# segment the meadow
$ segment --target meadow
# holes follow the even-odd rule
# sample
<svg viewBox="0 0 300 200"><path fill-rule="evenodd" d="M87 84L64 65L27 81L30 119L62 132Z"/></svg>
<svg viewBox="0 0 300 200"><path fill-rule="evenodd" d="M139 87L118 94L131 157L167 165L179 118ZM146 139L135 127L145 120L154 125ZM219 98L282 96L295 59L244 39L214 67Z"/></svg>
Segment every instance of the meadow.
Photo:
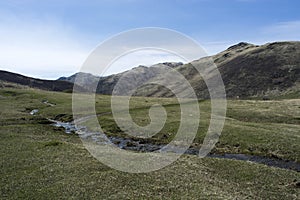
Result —
<svg viewBox="0 0 300 200"><path fill-rule="evenodd" d="M0 89L0 99L1 111L0 120L1 166L0 199L7 199L103 199L163 199L167 198L176 199L300 199L299 185L300 177L299 172L287 169L282 169L244 161L214 158L205 158L201 159L195 155L183 155L174 163L160 170L150 173L133 174L121 172L107 167L89 154L77 134L66 134L63 129L52 126L46 118L68 121L72 121L72 94L45 91L27 88L13 87L5 87ZM300 162L300 99L283 99L265 101L252 99L244 100L228 100L227 115L223 131L212 153L240 153ZM134 121L140 125L147 125L149 121L148 112L151 105L159 103L164 106L168 114L165 126L159 133L145 141L150 143L165 144L169 142L176 132L180 122L180 107L176 99L168 98L158 98L132 97L130 103L130 113ZM105 133L110 136L129 137L123 133L114 121L110 106L110 96L96 95L96 110L99 122ZM200 100L199 104L201 115L199 129L192 146L196 148L200 147L207 131L210 117L210 100ZM36 115L28 114L34 109L40 110Z"/></svg>

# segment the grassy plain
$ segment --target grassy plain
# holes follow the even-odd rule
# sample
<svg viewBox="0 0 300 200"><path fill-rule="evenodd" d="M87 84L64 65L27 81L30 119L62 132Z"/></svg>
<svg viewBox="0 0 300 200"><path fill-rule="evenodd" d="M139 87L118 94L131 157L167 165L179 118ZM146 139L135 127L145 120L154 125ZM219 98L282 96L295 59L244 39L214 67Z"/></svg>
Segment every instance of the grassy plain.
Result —
<svg viewBox="0 0 300 200"><path fill-rule="evenodd" d="M54 118L59 115L62 120L70 120L72 113L72 95L67 93L60 93L22 88L1 88L0 93L1 114L0 119L0 153L1 157L0 174L0 199L7 199L151 199L300 199L300 193L296 183L300 178L300 174L294 171L275 168L249 162L212 158L200 159L196 156L184 155L177 161L168 167L152 173L142 174L132 174L120 172L103 165L89 154L82 144L80 138L74 134L66 134L60 129L49 125L44 118ZM227 116L224 129L214 152L221 152L255 154L292 160L300 162L300 99L282 99L271 101L249 100L228 100ZM176 99L166 99L134 97L131 102L131 116L136 123L143 125L149 124L148 111L150 105L157 103L163 104L168 114L167 123L160 133L148 140L155 143L165 143L170 140L178 127L180 110ZM111 135L123 135L113 120L110 110L110 97L98 95L96 99L96 110L98 114L107 113L98 117L100 123L106 134ZM200 145L206 133L210 115L210 101L200 101L201 118L199 130L193 144L196 147ZM39 109L39 113L33 116L28 113L34 109ZM42 103L47 99L53 106Z"/></svg>

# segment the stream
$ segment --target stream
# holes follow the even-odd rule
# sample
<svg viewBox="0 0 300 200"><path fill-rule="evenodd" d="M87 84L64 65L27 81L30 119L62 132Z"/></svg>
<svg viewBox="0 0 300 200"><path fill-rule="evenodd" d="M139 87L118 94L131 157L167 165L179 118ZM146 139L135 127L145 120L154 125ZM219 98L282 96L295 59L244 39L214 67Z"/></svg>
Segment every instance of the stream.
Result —
<svg viewBox="0 0 300 200"><path fill-rule="evenodd" d="M149 152L160 151L164 145L160 145L156 144L146 143L128 138L124 138L111 136L107 137L104 133L92 132L88 131L86 127L76 127L73 122L63 122L55 120L47 119L53 123L52 125L56 127L63 127L68 135L69 134L74 133L78 134L81 138L85 139L90 138L95 142L99 144L109 144L108 140L109 141L117 146L122 149L135 151L142 152ZM276 158L272 158L254 155L240 154L232 154L227 153L223 154L208 154L207 157L216 158L236 160L258 163L273 167L292 170L295 171L300 172L300 163L294 161L284 160ZM189 148L185 153L186 154L194 155L198 155L198 149L193 148ZM174 147L173 153L178 153Z"/></svg>

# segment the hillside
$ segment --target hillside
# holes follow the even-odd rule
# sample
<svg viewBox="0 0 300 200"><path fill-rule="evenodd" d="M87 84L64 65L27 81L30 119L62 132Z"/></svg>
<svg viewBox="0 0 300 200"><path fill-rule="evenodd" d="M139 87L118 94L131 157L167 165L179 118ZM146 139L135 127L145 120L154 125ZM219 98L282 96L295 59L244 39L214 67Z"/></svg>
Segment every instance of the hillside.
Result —
<svg viewBox="0 0 300 200"><path fill-rule="evenodd" d="M90 91L92 90L94 85L98 82L97 93L102 94L112 94L115 84L119 81L120 77L124 77L126 79L124 87L131 88L142 85L152 80L157 76L165 74L168 67L174 68L183 65L182 63L168 62L157 64L150 67L143 66L141 65L130 70L117 74L115 74L104 77L95 76L89 73L85 73L81 72L75 74L69 77L62 77L57 80L68 81L74 83L76 79L78 85Z"/></svg>
<svg viewBox="0 0 300 200"><path fill-rule="evenodd" d="M67 81L53 80L45 80L33 78L14 73L1 70L0 71L0 81L5 82L12 83L24 86L41 89L43 90L56 91L63 91L67 92L68 91L72 91L73 89L74 84ZM84 91L83 88L82 88L78 86L77 88L82 91Z"/></svg>
<svg viewBox="0 0 300 200"><path fill-rule="evenodd" d="M211 58L220 71L225 86L227 97L239 97L268 96L272 97L282 95L300 96L300 42L278 42L265 44L260 46L247 43L241 42L213 56L200 59L187 64L177 63L163 63L154 65L149 67L141 66L132 69L122 73L99 78L89 74L82 73L78 74L81 78L80 85L89 88L94 81L99 81L97 93L104 94L111 94L115 85L122 76L125 81L124 84L127 87L139 86L134 95L141 96L172 97L173 93L169 90L154 83L159 83L165 78L168 71L167 66L170 66L183 74L193 87L196 93L199 98L208 98L209 96L205 83L200 75L193 66L204 66ZM76 74L68 78L59 79L73 82ZM180 82L175 83L170 83L172 87L180 86Z"/></svg>
<svg viewBox="0 0 300 200"><path fill-rule="evenodd" d="M183 75L190 83L199 98L209 98L209 94L205 83L200 75L193 66L201 67L206 66L210 61L214 61L220 72L225 86L227 97L233 98L258 97L266 97L271 98L281 96L296 97L300 97L300 42L278 42L265 44L260 46L242 42L230 47L224 51L212 56L199 59L186 64L178 63L160 63L149 67L143 66L139 66L124 72L104 77L95 76L91 74L79 72L69 77L62 77L57 80L45 80L32 78L9 72L4 71L0 71L0 80L3 81L51 91L71 91L76 77L78 87L80 91L86 90L91 91L94 85L98 83L97 89L97 93L111 95L115 86L122 76L122 87L127 89L124 94L120 93L120 95L124 95L134 92L134 96L173 97L174 95L170 90L160 85L160 83L166 83L172 88L180 88L183 82L176 80L166 80L167 75L170 73L170 69L175 69Z"/></svg>
<svg viewBox="0 0 300 200"><path fill-rule="evenodd" d="M300 42L277 42L259 46L253 46L249 45L242 47L234 47L223 52L215 57L215 61L222 75L223 80L226 87L227 96L234 96L239 95L239 96L270 95L276 95L291 92L300 92ZM227 56L228 58L223 61L219 60Z"/></svg>

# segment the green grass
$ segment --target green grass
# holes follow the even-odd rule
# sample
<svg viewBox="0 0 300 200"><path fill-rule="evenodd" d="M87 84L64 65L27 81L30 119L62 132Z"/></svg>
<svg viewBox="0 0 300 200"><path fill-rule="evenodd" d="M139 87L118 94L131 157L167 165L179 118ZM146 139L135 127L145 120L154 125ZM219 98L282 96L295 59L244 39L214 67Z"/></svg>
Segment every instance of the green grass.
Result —
<svg viewBox="0 0 300 200"><path fill-rule="evenodd" d="M300 122L299 118L300 112L300 99L269 101L247 100L228 100L228 105L227 116L222 134L218 143L213 151L220 153L242 153L275 157L297 161L300 162ZM156 135L149 139L149 142L156 143L167 143L171 141L173 135L176 134L180 121L180 108L177 104L171 103L165 106L168 114L168 119L163 129ZM199 129L193 145L199 148L207 132L210 118L210 101L200 101L200 107L201 115ZM148 109L141 100L141 104L131 108L130 112L133 119L138 125L145 125L149 124ZM99 121L106 134L116 136L122 134L122 132L115 122L112 115L104 115L99 117ZM148 102L150 104L151 98Z"/></svg>
<svg viewBox="0 0 300 200"><path fill-rule="evenodd" d="M196 156L185 155L173 164L155 172L144 174L132 174L120 172L103 165L89 154L82 144L78 136L71 134L66 134L61 130L47 124L43 118L53 118L60 114L71 115L71 94L40 91L41 90L4 88L0 90L0 147L1 162L0 169L0 199L7 199L150 199L259 199L300 199L299 188L296 188L294 180L300 181L299 173L248 162L211 158L200 159ZM285 158L299 161L299 131L300 124L298 119L300 106L300 100L264 101L244 100L236 101L232 100L228 102L228 115L223 133L214 151L235 153L240 152ZM164 143L171 139L163 137L164 134L174 134L178 126L180 110L175 99L137 98L132 98L130 112L134 120L143 126L148 123L147 115L149 106L156 103L163 103L168 113L167 123L162 132L150 139L155 142ZM205 134L210 116L209 100L200 102L201 114L200 129L194 142L195 147L200 144ZM98 117L101 124L108 134L122 134L112 120L112 116L108 114ZM110 111L110 96L96 96L96 113L105 113ZM29 115L30 109L39 109L38 115L34 116ZM41 102L45 99L56 105L52 107Z"/></svg>

